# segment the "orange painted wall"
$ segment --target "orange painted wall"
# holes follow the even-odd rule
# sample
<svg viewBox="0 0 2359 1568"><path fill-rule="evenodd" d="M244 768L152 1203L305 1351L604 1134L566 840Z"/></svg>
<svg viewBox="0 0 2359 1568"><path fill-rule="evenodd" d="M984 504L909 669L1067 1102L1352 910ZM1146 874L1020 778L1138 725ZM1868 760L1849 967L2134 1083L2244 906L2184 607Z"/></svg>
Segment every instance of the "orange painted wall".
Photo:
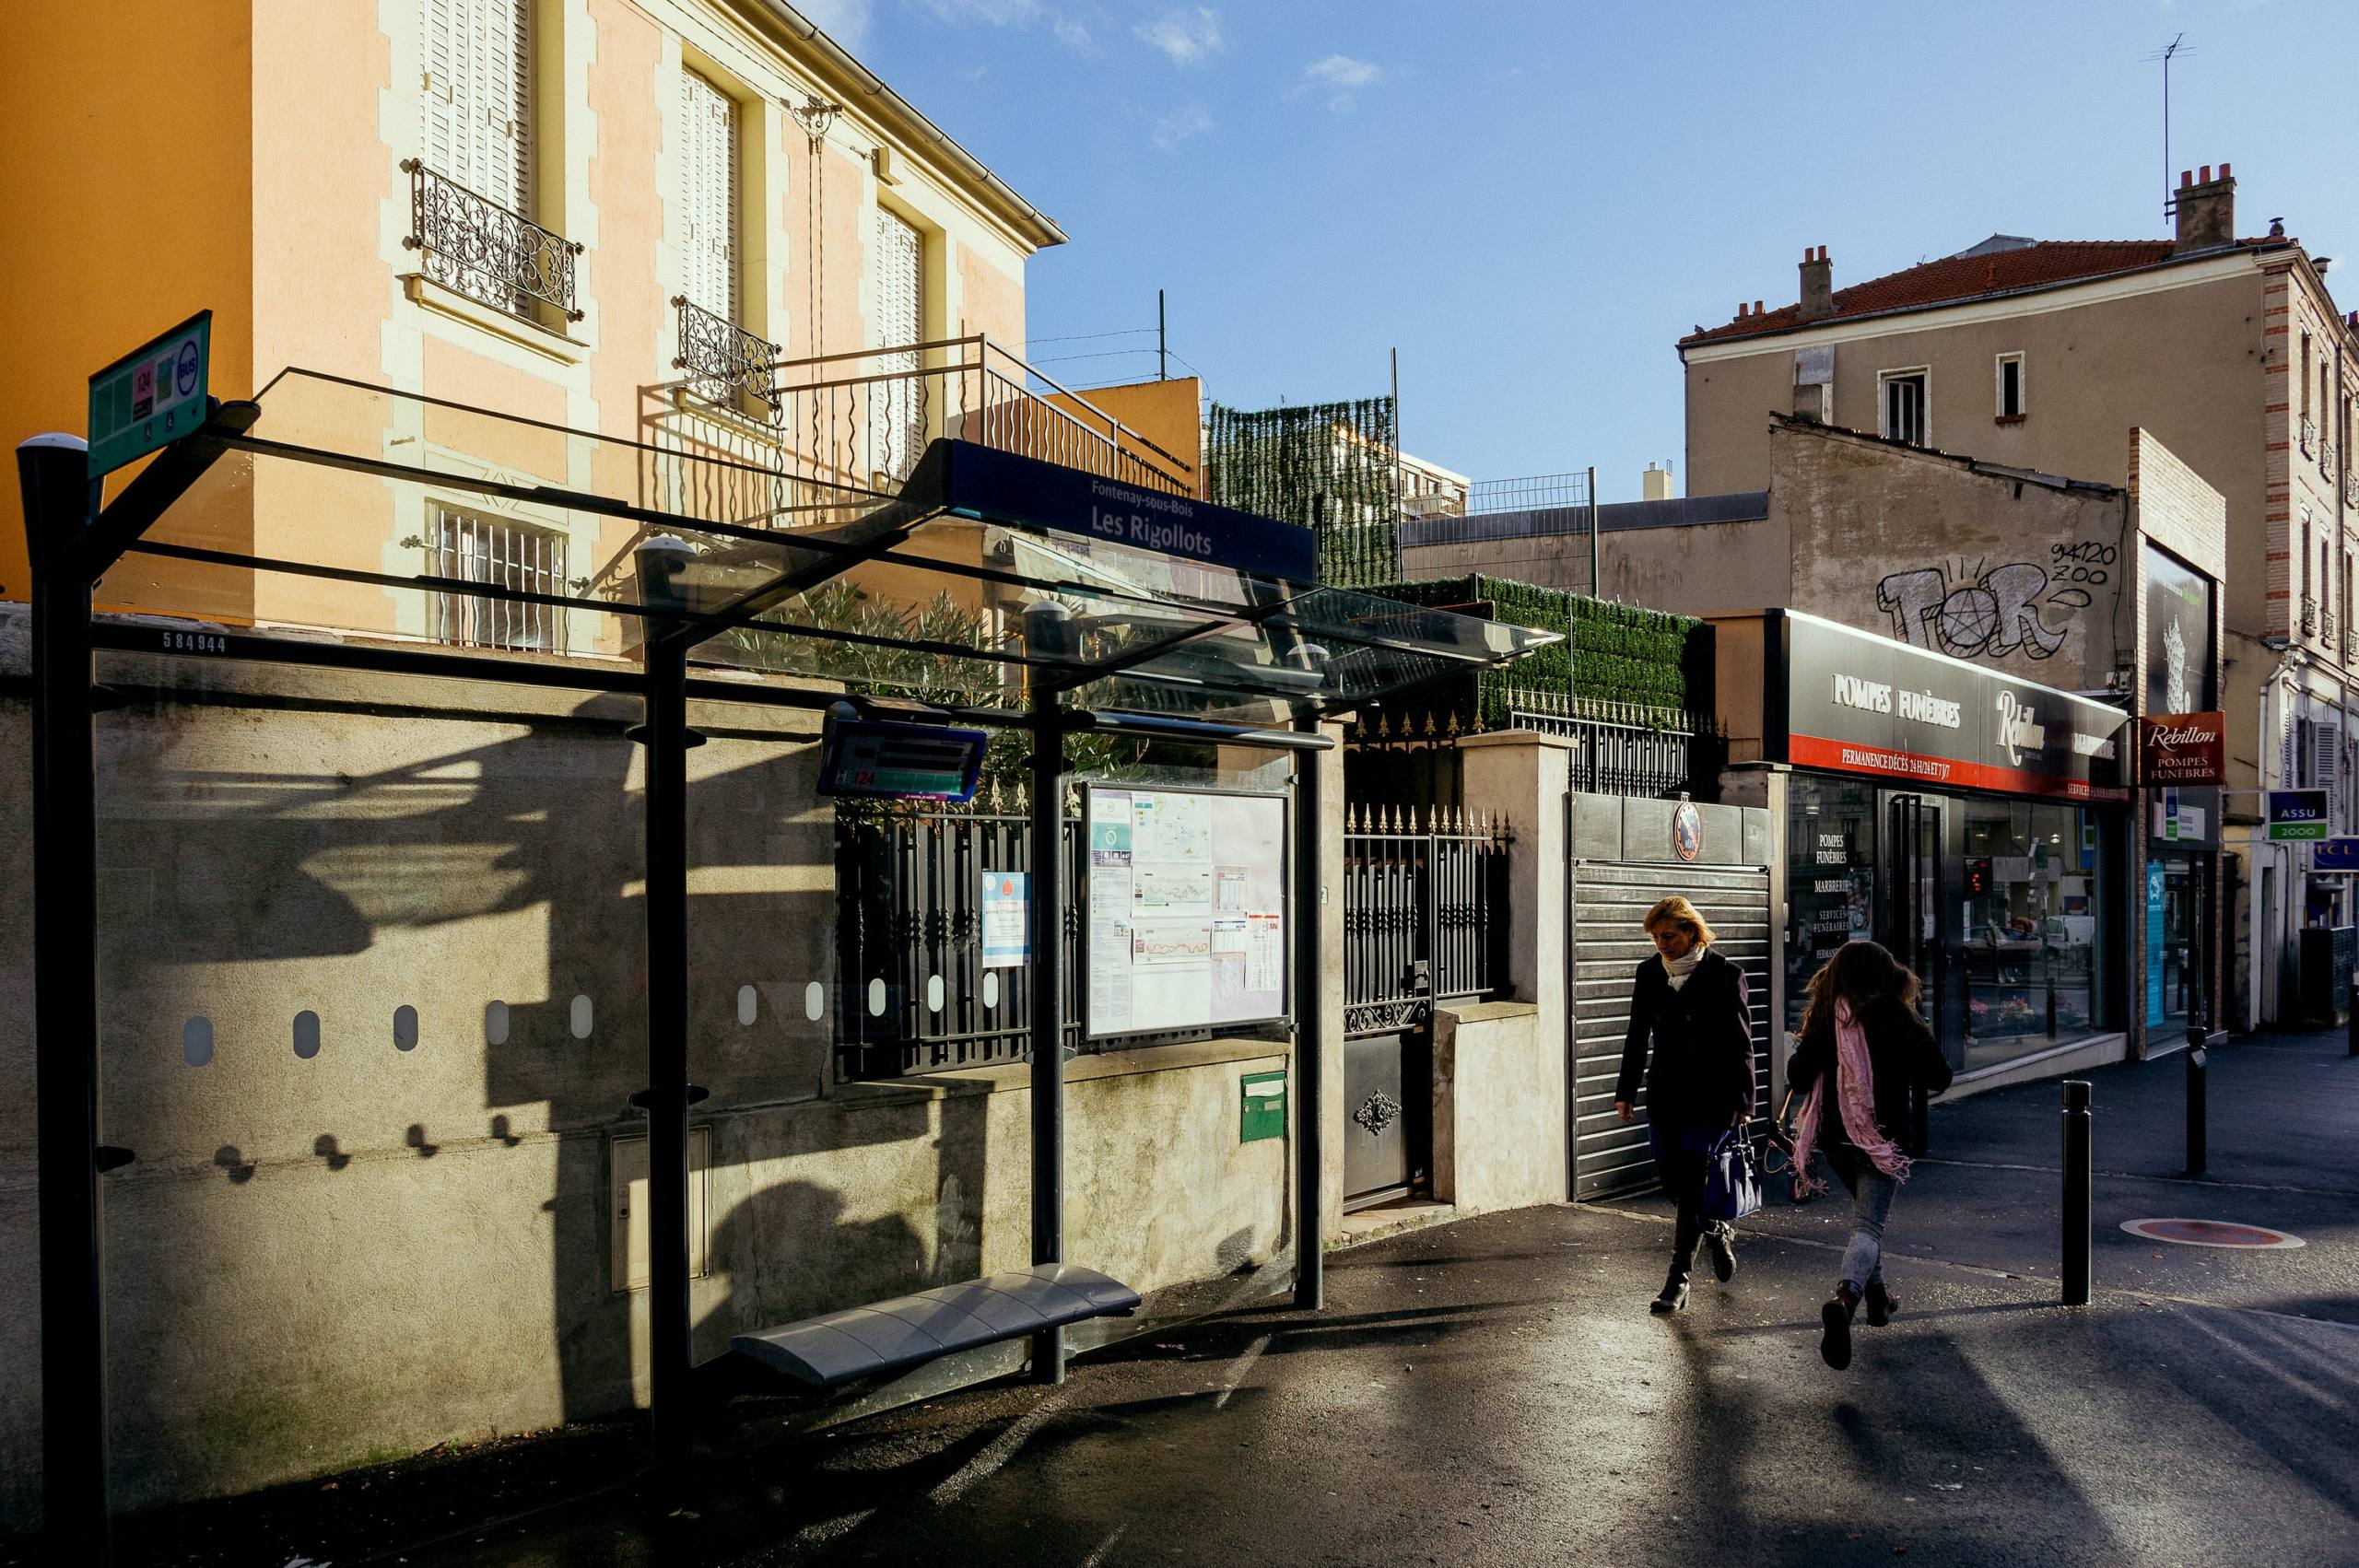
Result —
<svg viewBox="0 0 2359 1568"><path fill-rule="evenodd" d="M1192 494L1203 496L1201 404L1202 387L1198 378L1187 377L1094 389L1081 395L1096 409L1112 416L1163 450L1159 452L1126 441L1124 446L1153 464L1189 484ZM1073 399L1052 395L1050 400L1068 408L1095 427L1099 423L1087 411L1074 406Z"/></svg>
<svg viewBox="0 0 2359 1568"><path fill-rule="evenodd" d="M215 394L239 398L252 392L252 0L193 0L168 12L174 25L160 28L154 6L76 0L10 0L0 11L10 80L0 97L0 210L13 215L0 250L0 330L8 345L8 374L0 377L0 438L8 447L44 430L87 433L88 374L205 307L215 310L210 382ZM0 504L0 599L24 601L29 587L23 520L12 459Z"/></svg>

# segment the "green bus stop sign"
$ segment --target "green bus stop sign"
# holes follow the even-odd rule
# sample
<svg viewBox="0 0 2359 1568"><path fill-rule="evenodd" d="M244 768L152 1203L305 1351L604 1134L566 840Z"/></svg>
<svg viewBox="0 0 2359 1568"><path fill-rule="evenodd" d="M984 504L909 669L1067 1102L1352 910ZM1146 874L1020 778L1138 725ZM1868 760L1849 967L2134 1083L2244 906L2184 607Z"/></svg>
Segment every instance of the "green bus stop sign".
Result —
<svg viewBox="0 0 2359 1568"><path fill-rule="evenodd" d="M195 431L207 417L210 318L208 309L90 377L88 436L88 474L92 480Z"/></svg>

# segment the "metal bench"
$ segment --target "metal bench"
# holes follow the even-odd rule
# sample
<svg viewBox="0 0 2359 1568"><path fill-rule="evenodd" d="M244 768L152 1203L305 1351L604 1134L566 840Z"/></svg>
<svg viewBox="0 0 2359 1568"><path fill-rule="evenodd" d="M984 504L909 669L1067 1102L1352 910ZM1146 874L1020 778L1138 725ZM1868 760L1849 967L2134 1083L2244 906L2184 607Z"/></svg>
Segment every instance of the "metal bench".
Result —
<svg viewBox="0 0 2359 1568"><path fill-rule="evenodd" d="M732 1352L820 1389L907 1368L949 1353L1011 1340L1095 1316L1129 1315L1140 1305L1140 1295L1129 1286L1093 1270L1054 1263L936 1289L732 1338Z"/></svg>

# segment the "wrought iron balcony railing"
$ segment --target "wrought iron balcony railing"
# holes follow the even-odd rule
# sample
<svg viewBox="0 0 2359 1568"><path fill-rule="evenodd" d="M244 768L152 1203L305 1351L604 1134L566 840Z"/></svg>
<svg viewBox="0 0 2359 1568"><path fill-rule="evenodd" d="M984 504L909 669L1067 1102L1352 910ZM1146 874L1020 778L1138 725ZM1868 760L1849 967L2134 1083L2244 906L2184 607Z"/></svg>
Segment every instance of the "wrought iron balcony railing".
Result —
<svg viewBox="0 0 2359 1568"><path fill-rule="evenodd" d="M534 321L543 308L571 322L583 314L576 305L576 262L583 248L432 170L420 159L409 158L400 166L413 177L413 224L404 248L421 252L423 274L432 281L486 305Z"/></svg>
<svg viewBox="0 0 2359 1568"><path fill-rule="evenodd" d="M2317 449L2317 427L2312 419L2306 415L2301 418L2299 426L2299 449L2305 456L2315 455Z"/></svg>
<svg viewBox="0 0 2359 1568"><path fill-rule="evenodd" d="M2332 653L2340 648L2341 642L2335 615L2331 609L2322 608L2319 614L2319 638L2325 651Z"/></svg>
<svg viewBox="0 0 2359 1568"><path fill-rule="evenodd" d="M2317 601L2309 595L2306 594L2301 597L2299 606L2301 636L2316 638L2319 628L2319 606Z"/></svg>
<svg viewBox="0 0 2359 1568"><path fill-rule="evenodd" d="M694 304L683 295L673 298L678 318L678 353L673 368L688 372L685 389L702 402L775 423L782 406L775 388L780 347Z"/></svg>

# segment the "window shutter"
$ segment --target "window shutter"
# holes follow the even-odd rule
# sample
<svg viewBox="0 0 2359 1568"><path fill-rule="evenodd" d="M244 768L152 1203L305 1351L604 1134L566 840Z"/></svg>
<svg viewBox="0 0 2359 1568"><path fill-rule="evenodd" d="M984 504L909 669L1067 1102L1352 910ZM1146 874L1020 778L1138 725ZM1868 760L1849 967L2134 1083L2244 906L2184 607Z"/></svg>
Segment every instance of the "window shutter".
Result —
<svg viewBox="0 0 2359 1568"><path fill-rule="evenodd" d="M683 71L683 207L686 219L686 295L697 306L734 324L741 319L735 252L738 174L735 131L736 103L703 76Z"/></svg>
<svg viewBox="0 0 2359 1568"><path fill-rule="evenodd" d="M2339 806L2340 755L2340 720L2321 720L2316 723L2313 748L2314 786L2327 791L2330 809Z"/></svg>
<svg viewBox="0 0 2359 1568"><path fill-rule="evenodd" d="M424 0L424 155L434 170L499 205L530 216L530 157L531 53L528 23L530 0Z"/></svg>
<svg viewBox="0 0 2359 1568"><path fill-rule="evenodd" d="M876 356L876 373L902 378L876 383L871 407L878 443L876 468L896 480L905 478L913 467L925 441L925 423L918 373L921 368L914 345L923 341L922 290L923 268L922 239L916 228L890 210L877 208L874 342L882 347L906 350Z"/></svg>

